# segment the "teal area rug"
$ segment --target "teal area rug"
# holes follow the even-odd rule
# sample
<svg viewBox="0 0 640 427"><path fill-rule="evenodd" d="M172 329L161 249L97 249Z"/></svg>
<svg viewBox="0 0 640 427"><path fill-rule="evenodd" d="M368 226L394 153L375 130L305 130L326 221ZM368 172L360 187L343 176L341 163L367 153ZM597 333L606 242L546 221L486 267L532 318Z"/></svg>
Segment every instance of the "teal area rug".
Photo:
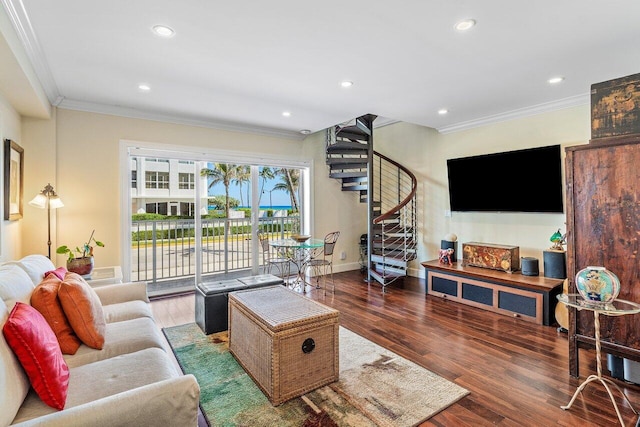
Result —
<svg viewBox="0 0 640 427"><path fill-rule="evenodd" d="M206 336L194 323L163 329L183 372L195 374L201 389L201 408L211 426L271 426L288 427L379 426L400 427L417 425L467 395L467 390L407 360L340 326L340 377L339 381L274 407L250 377L236 361L229 351L226 332Z"/></svg>

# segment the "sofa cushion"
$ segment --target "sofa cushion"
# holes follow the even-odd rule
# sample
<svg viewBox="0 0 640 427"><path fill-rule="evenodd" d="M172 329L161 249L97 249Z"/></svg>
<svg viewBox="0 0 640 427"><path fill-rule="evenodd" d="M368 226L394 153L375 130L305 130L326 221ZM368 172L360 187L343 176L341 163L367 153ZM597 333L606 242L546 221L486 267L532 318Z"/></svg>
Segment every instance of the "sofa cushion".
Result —
<svg viewBox="0 0 640 427"><path fill-rule="evenodd" d="M65 280L61 283L58 295L65 314L78 338L85 344L96 349L102 349L104 342L105 328L106 326L104 314L100 300L94 291L81 276L75 273L69 272L65 276Z"/></svg>
<svg viewBox="0 0 640 427"><path fill-rule="evenodd" d="M29 380L15 354L11 349L3 334L0 334L0 375L0 416L0 426L6 426L10 424L21 405L30 388ZM0 299L0 326L5 324L10 312L2 299ZM27 273L22 272L25 276Z"/></svg>
<svg viewBox="0 0 640 427"><path fill-rule="evenodd" d="M17 261L11 261L7 263L16 264L26 272L30 278L33 285L37 285L44 277L44 273L55 269L56 267L49 258L43 255L33 254L24 257Z"/></svg>
<svg viewBox="0 0 640 427"><path fill-rule="evenodd" d="M127 282L129 283L114 284L95 287L94 289L104 306L125 302L133 301L137 300L148 303L150 302L147 293L147 286L146 282Z"/></svg>
<svg viewBox="0 0 640 427"><path fill-rule="evenodd" d="M147 348L154 348L166 349L166 341L152 319L150 318L139 318L121 322L110 323L106 325L105 341L102 350L99 351L82 344L75 355L64 355L66 362L70 368L79 366L127 353L132 353Z"/></svg>
<svg viewBox="0 0 640 427"><path fill-rule="evenodd" d="M149 304L139 300L129 301L115 304L103 305L103 309L105 317L105 321L108 323L112 323L144 317L154 318L153 317Z"/></svg>
<svg viewBox="0 0 640 427"><path fill-rule="evenodd" d="M10 347L3 334L0 334L0 372L0 426L8 425L12 420L30 388L29 380L16 356ZM20 302L28 304L34 285L26 271L15 262L0 265L0 328L4 325L11 311L16 303ZM1 392L8 389L12 392Z"/></svg>
<svg viewBox="0 0 640 427"><path fill-rule="evenodd" d="M31 294L35 286L31 281L27 273L16 264L5 264L0 267L0 297L5 303L10 311L13 307L14 303L18 301L29 304L30 300Z"/></svg>
<svg viewBox="0 0 640 427"><path fill-rule="evenodd" d="M3 327L3 333L7 341L17 357L29 378L31 385L42 401L53 408L60 410L64 408L67 396L67 391L69 383L69 369L64 359L55 335L42 315L35 309L27 304L17 302Z"/></svg>
<svg viewBox="0 0 640 427"><path fill-rule="evenodd" d="M33 291L31 298L31 305L39 311L47 321L56 336L63 354L74 354L78 349L81 343L68 321L58 297L58 292L62 281L56 274L49 274L43 280Z"/></svg>
<svg viewBox="0 0 640 427"><path fill-rule="evenodd" d="M137 352L119 356L70 369L70 378L69 391L67 399L67 409L80 405L93 402L101 398L167 379L174 378L180 375L165 352L159 349L146 349ZM40 401L33 393L28 394L13 423L17 423L54 412Z"/></svg>

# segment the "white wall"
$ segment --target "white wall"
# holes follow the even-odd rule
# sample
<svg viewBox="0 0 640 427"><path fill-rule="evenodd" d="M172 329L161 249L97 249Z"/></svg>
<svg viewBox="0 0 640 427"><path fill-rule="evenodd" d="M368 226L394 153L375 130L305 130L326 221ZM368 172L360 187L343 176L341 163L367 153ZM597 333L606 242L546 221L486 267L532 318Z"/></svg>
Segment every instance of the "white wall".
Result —
<svg viewBox="0 0 640 427"><path fill-rule="evenodd" d="M67 110L57 110L53 120L25 119L22 128L22 142L26 155L25 199L29 200L50 181L66 205L54 214L53 249L61 244L76 245L85 241L92 229L96 228L96 236L107 244L96 253L96 265L121 264L120 209L118 149L120 140L129 140L244 152L254 155L296 157L302 160L312 159L313 234L318 237L335 230L341 231L334 258L336 271L359 269L359 236L366 232L366 205L359 203L357 192L341 192L339 181L328 177L328 169L324 162L325 135L323 131L310 135L302 142L249 134ZM475 241L518 245L522 255L542 259L542 251L550 247L549 236L559 228L566 231L564 214L509 214L453 213L451 217L444 217L449 208L445 159L471 155L557 144L567 146L587 143L589 138L589 107L585 105L496 124L461 132L443 135L432 129L401 122L374 130L375 149L410 168L419 179L418 196L419 242L417 259L412 263L410 274L424 277L420 262L436 258L441 238L448 233L457 233L460 242ZM3 260L34 252L46 254L46 214L25 204L25 218L17 224L3 223ZM9 117L9 133L20 136L19 117L5 105L2 116ZM23 238L12 242L13 229L23 226ZM346 260L339 260L342 252L346 255ZM65 260L58 258L56 264L61 265Z"/></svg>
<svg viewBox="0 0 640 427"><path fill-rule="evenodd" d="M40 189L48 182L52 183L65 205L54 213L53 218L55 231L52 237L52 253L60 245L78 246L87 240L92 230L96 230L95 237L105 243L105 248L96 249L96 266L121 265L120 183L119 148L121 140L137 141L175 146L203 147L209 150L230 150L258 155L303 158L302 145L300 141L190 126L68 110L57 109L55 121L33 119L24 122L25 133L33 137L33 148L29 154L31 182L37 182ZM24 245L22 253L46 253L46 215L32 207L25 218ZM57 265L64 265L64 257L59 256L54 260Z"/></svg>
<svg viewBox="0 0 640 427"><path fill-rule="evenodd" d="M422 223L419 229L420 243L417 262L412 265L412 275L425 276L419 262L436 259L441 239L450 232L458 236L458 250L464 242L474 241L520 246L520 255L539 258L542 271L542 252L551 246L549 238L558 228L566 232L565 214L491 213L465 213L453 212L451 217L445 217L445 211L449 209L446 159L559 144L563 147L587 143L590 136L590 111L588 105L584 105L495 124L461 132L442 134L424 131L422 127L396 124L376 130L374 140L378 149L404 165L413 165L412 169L419 177L419 217ZM499 191L490 183L486 183L486 191ZM410 140L412 144L405 144L404 139Z"/></svg>
<svg viewBox="0 0 640 427"><path fill-rule="evenodd" d="M437 146L437 141L440 136L435 129L407 123L398 123L374 129L374 150L398 162L412 171L418 180L417 197L417 217L418 221L417 228L418 239L417 258L409 264L410 275L418 276L421 271L420 262L430 259L428 255L428 248L434 244L434 236L432 231L435 217L432 213L434 193L439 193L441 183L438 177L434 176L432 163L440 161L433 156L433 147ZM446 174L444 183L446 191Z"/></svg>
<svg viewBox="0 0 640 427"><path fill-rule="evenodd" d="M305 137L304 144L305 156L313 159L313 168L312 172L313 186L312 194L313 214L312 219L314 236L321 238L332 231L339 231L340 235L334 250L333 260L335 272L359 269L359 243L361 234L367 233L367 213L366 204L359 202L359 192L342 192L341 187L341 181L329 177L329 169L325 162L325 148L326 138L324 130ZM346 259L340 260L343 251Z"/></svg>
<svg viewBox="0 0 640 427"><path fill-rule="evenodd" d="M0 93L0 140L2 147L0 157L0 163L2 171L0 181L0 222L1 220L0 235L1 242L0 249L0 260L3 261L14 259L22 253L21 236L23 221L19 220L12 221L4 220L4 139L11 139L17 143L28 153L28 144L22 140L20 116L18 114L5 98Z"/></svg>

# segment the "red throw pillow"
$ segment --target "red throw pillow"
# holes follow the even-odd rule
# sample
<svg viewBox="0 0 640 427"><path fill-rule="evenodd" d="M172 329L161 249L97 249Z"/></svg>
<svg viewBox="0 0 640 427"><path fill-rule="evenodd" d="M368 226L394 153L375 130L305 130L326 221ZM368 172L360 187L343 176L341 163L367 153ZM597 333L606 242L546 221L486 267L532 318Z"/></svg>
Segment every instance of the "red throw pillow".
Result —
<svg viewBox="0 0 640 427"><path fill-rule="evenodd" d="M48 271L44 273L44 277L46 278L49 274L53 274L61 280L64 280L65 274L67 273L67 269L64 267L59 267L54 270Z"/></svg>
<svg viewBox="0 0 640 427"><path fill-rule="evenodd" d="M78 337L83 343L90 347L101 350L104 344L104 338L106 330L106 324L104 314L100 300L98 296L82 277L76 273L68 272L61 284L58 292L58 296L65 314L71 326Z"/></svg>
<svg viewBox="0 0 640 427"><path fill-rule="evenodd" d="M69 379L69 369L64 359L55 335L45 319L37 310L27 304L17 302L10 314L3 328L3 333L7 342L17 357L28 376L32 387L45 404L59 410L63 409L66 401Z"/></svg>
<svg viewBox="0 0 640 427"><path fill-rule="evenodd" d="M56 274L48 274L43 280L33 291L31 297L31 305L41 313L55 334L63 354L75 354L80 346L81 342L72 328L64 312L58 296L58 292L62 281Z"/></svg>

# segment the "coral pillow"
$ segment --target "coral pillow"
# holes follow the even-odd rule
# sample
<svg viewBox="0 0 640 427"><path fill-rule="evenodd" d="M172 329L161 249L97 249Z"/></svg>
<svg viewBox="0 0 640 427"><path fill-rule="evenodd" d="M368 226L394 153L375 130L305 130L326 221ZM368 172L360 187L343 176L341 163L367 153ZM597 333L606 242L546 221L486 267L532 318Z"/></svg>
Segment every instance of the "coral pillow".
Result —
<svg viewBox="0 0 640 427"><path fill-rule="evenodd" d="M80 339L76 335L71 326L64 312L58 296L58 292L62 281L56 274L48 274L43 280L33 291L31 297L31 305L41 313L55 334L63 354L75 354L81 343Z"/></svg>
<svg viewBox="0 0 640 427"><path fill-rule="evenodd" d="M83 343L90 347L101 350L104 344L104 340L106 325L104 314L100 300L98 296L82 277L76 273L68 272L60 285L58 296L65 314L71 326L78 337Z"/></svg>
<svg viewBox="0 0 640 427"><path fill-rule="evenodd" d="M46 278L49 274L53 274L59 278L60 280L64 280L64 278L68 270L64 267L59 267L54 270L48 271L44 273L44 277Z"/></svg>
<svg viewBox="0 0 640 427"><path fill-rule="evenodd" d="M66 401L69 381L69 369L64 359L55 335L42 315L35 309L27 304L17 302L10 314L3 328L3 333L7 342L17 357L28 376L32 387L45 404L59 410L63 409Z"/></svg>

